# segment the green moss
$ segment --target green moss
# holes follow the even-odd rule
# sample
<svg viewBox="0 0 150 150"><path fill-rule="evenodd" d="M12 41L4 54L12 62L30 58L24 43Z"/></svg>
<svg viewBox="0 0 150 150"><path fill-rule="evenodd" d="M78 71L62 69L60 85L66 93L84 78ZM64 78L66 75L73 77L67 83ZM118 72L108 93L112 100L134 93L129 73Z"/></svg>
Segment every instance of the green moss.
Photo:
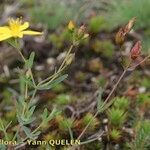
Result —
<svg viewBox="0 0 150 150"><path fill-rule="evenodd" d="M150 105L150 93L142 93L144 94L139 94L137 98L138 105L142 106L140 105L146 105L148 108Z"/></svg>
<svg viewBox="0 0 150 150"><path fill-rule="evenodd" d="M150 88L150 78L146 78L146 77L142 80L141 85L147 88Z"/></svg>
<svg viewBox="0 0 150 150"><path fill-rule="evenodd" d="M13 108L13 110L6 112L5 115L6 120L8 121L12 120L13 121L12 124L15 124L17 122L16 113L16 112Z"/></svg>
<svg viewBox="0 0 150 150"><path fill-rule="evenodd" d="M57 33L50 34L48 37L48 40L52 42L55 47L59 49L63 46L64 46L64 42L66 41L70 41L71 37L71 34L67 31L69 30L65 29L61 31L60 31Z"/></svg>
<svg viewBox="0 0 150 150"><path fill-rule="evenodd" d="M92 73L97 73L101 70L103 69L103 64L99 58L95 58L91 60L88 62L88 67L89 71L94 72Z"/></svg>
<svg viewBox="0 0 150 150"><path fill-rule="evenodd" d="M96 16L92 18L91 19L89 22L89 27L88 27L90 31L95 33L99 32L103 30L106 30L108 27L108 25L104 17L102 16Z"/></svg>
<svg viewBox="0 0 150 150"><path fill-rule="evenodd" d="M72 128L73 124L73 122L74 120L70 118L64 118L58 122L59 126L59 129L65 131L70 129L68 128Z"/></svg>
<svg viewBox="0 0 150 150"><path fill-rule="evenodd" d="M85 80L86 78L86 74L84 72L78 71L77 73L76 71L75 78L76 80L81 82Z"/></svg>
<svg viewBox="0 0 150 150"><path fill-rule="evenodd" d="M96 84L101 87L104 87L106 83L106 78L104 76L100 76L96 81Z"/></svg>
<svg viewBox="0 0 150 150"><path fill-rule="evenodd" d="M64 92L67 90L67 87L62 83L58 84L57 86L53 87L53 89L52 90L57 93Z"/></svg>
<svg viewBox="0 0 150 150"><path fill-rule="evenodd" d="M103 150L104 149L104 145L101 143L103 142L101 142L97 140L98 141L95 141L91 143L86 144L82 147L84 147L83 150Z"/></svg>
<svg viewBox="0 0 150 150"><path fill-rule="evenodd" d="M77 98L71 95L65 94L59 94L54 101L55 101L56 104L60 105L64 105L69 104L75 100Z"/></svg>
<svg viewBox="0 0 150 150"><path fill-rule="evenodd" d="M108 57L112 57L114 54L114 46L110 40L108 40L100 41L96 39L93 43L92 46L92 50L98 54L102 54L104 56Z"/></svg>
<svg viewBox="0 0 150 150"><path fill-rule="evenodd" d="M119 138L121 137L121 132L120 131L116 129L112 129L110 132L110 137L114 140L116 141L120 139Z"/></svg>
<svg viewBox="0 0 150 150"><path fill-rule="evenodd" d="M85 127L91 120L90 126L89 124L88 130L90 130L90 131L95 129L98 124L99 124L99 120L96 118L94 118L93 114L89 113L87 113L82 119L82 126Z"/></svg>
<svg viewBox="0 0 150 150"><path fill-rule="evenodd" d="M133 140L133 141L128 144L131 149L136 150L146 150L150 149L147 147L150 147L150 121L148 120L143 120L139 122L138 122L135 130L136 134L136 136Z"/></svg>
<svg viewBox="0 0 150 150"><path fill-rule="evenodd" d="M115 97L114 100L114 104L113 105L114 107L119 109L126 110L128 109L130 103L128 99L124 97Z"/></svg>
<svg viewBox="0 0 150 150"><path fill-rule="evenodd" d="M127 115L124 111L117 108L112 108L110 109L109 109L107 113L108 117L109 120L112 125L120 127L118 126L120 126L126 121Z"/></svg>

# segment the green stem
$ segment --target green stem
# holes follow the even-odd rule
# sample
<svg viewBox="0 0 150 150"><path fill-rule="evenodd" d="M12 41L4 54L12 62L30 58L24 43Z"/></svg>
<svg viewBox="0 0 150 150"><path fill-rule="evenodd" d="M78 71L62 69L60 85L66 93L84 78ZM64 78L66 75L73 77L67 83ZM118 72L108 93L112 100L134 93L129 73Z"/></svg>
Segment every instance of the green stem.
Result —
<svg viewBox="0 0 150 150"><path fill-rule="evenodd" d="M55 79L65 69L65 66L64 65L65 65L66 61L71 51L72 51L72 49L73 49L74 45L71 45L66 55L65 59L63 61L61 65L57 71L57 72L54 73L53 75L41 81L37 86L39 86L42 85L43 83L48 82L48 83ZM50 80L50 81L49 80ZM48 82L49 81L49 82Z"/></svg>
<svg viewBox="0 0 150 150"><path fill-rule="evenodd" d="M19 126L12 140L13 142L15 140L20 130L20 126Z"/></svg>
<svg viewBox="0 0 150 150"><path fill-rule="evenodd" d="M25 87L25 100L27 100L28 96L28 86L26 82Z"/></svg>
<svg viewBox="0 0 150 150"><path fill-rule="evenodd" d="M53 80L57 78L62 71L67 67L65 65L60 71L59 69L59 73L56 73L54 77L53 75L53 78L41 86L45 86L50 84ZM37 86L38 86L38 85L37 84Z"/></svg>
<svg viewBox="0 0 150 150"><path fill-rule="evenodd" d="M36 87L36 85L33 75L31 68L30 69L30 73L32 81L35 87Z"/></svg>
<svg viewBox="0 0 150 150"><path fill-rule="evenodd" d="M16 48L17 51L20 55L24 63L26 62L26 60L22 53L20 49Z"/></svg>

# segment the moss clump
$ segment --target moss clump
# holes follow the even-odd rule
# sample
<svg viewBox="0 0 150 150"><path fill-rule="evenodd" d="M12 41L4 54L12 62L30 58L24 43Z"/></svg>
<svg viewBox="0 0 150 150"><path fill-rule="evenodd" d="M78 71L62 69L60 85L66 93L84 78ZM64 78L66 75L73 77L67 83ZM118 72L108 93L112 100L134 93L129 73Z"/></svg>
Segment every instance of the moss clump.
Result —
<svg viewBox="0 0 150 150"><path fill-rule="evenodd" d="M63 131L69 131L69 128L70 130L73 126L73 124L74 120L70 118L67 118L63 116L59 116L55 119L57 120L59 129Z"/></svg>
<svg viewBox="0 0 150 150"><path fill-rule="evenodd" d="M113 108L109 109L107 113L108 117L108 118L110 122L113 126L118 126L119 127L126 121L127 115L124 111L119 109L120 108Z"/></svg>
<svg viewBox="0 0 150 150"><path fill-rule="evenodd" d="M114 53L114 46L110 40L98 41L100 40L95 40L92 45L92 49L95 53L100 54L101 54L106 57L112 57Z"/></svg>
<svg viewBox="0 0 150 150"><path fill-rule="evenodd" d="M127 110L129 106L129 104L130 104L128 99L124 97L115 97L114 100L114 107L117 108L121 109L122 110Z"/></svg>
<svg viewBox="0 0 150 150"><path fill-rule="evenodd" d="M69 104L72 100L71 95L63 94L61 94L57 96L55 100L55 103L59 105L64 105Z"/></svg>
<svg viewBox="0 0 150 150"><path fill-rule="evenodd" d="M83 71L78 71L77 73L76 71L75 78L78 82L82 82L86 80L86 73L82 72Z"/></svg>
<svg viewBox="0 0 150 150"><path fill-rule="evenodd" d="M94 33L95 33L99 32L103 30L107 30L108 29L108 25L104 17L100 16L96 16L92 18L91 19L89 22L89 30Z"/></svg>
<svg viewBox="0 0 150 150"><path fill-rule="evenodd" d="M116 129L112 129L110 132L110 136L113 140L118 141L119 140L121 136L121 132L120 131Z"/></svg>
<svg viewBox="0 0 150 150"><path fill-rule="evenodd" d="M91 60L88 62L88 70L94 73L96 73L101 72L99 71L103 69L103 64L99 58L95 58Z"/></svg>
<svg viewBox="0 0 150 150"><path fill-rule="evenodd" d="M67 89L67 87L62 83L58 84L57 86L53 87L53 89L52 90L57 93L61 93L66 91Z"/></svg>

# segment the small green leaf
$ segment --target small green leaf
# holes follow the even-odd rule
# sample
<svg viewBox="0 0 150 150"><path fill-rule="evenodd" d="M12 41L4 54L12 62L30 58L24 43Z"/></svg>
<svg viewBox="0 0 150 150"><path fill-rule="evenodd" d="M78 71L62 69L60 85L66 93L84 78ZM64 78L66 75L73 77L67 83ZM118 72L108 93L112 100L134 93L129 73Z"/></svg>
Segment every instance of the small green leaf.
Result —
<svg viewBox="0 0 150 150"><path fill-rule="evenodd" d="M46 123L53 119L53 118L59 114L60 114L60 110L59 112L55 107L49 115L47 114L49 113L47 109L48 108L45 108L43 114L42 115L42 119L43 123Z"/></svg>
<svg viewBox="0 0 150 150"><path fill-rule="evenodd" d="M39 136L41 133L41 131L36 131L38 132L34 133L34 136Z"/></svg>
<svg viewBox="0 0 150 150"><path fill-rule="evenodd" d="M42 116L42 120L45 121L48 115L48 111L47 108L45 108L43 113Z"/></svg>
<svg viewBox="0 0 150 150"><path fill-rule="evenodd" d="M4 126L2 120L0 118L0 131L3 131L4 130Z"/></svg>
<svg viewBox="0 0 150 150"><path fill-rule="evenodd" d="M5 128L5 130L7 130L11 124L13 122L11 121L10 121Z"/></svg>
<svg viewBox="0 0 150 150"><path fill-rule="evenodd" d="M56 110L58 109L54 108L50 114L47 118L47 122L48 122L54 118L54 117L60 113L61 112Z"/></svg>
<svg viewBox="0 0 150 150"><path fill-rule="evenodd" d="M102 100L102 94L103 92L101 88L100 88L98 92L97 103L97 110L100 112L102 110L104 103Z"/></svg>
<svg viewBox="0 0 150 150"><path fill-rule="evenodd" d="M32 79L30 79L25 76L23 76L22 80L28 85L34 87L34 85L31 80Z"/></svg>
<svg viewBox="0 0 150 150"><path fill-rule="evenodd" d="M20 95L18 99L18 104L20 108L20 104L23 106L26 104L25 101L24 97L22 96L24 95Z"/></svg>
<svg viewBox="0 0 150 150"><path fill-rule="evenodd" d="M21 74L19 80L20 85L20 89L22 96L24 94L25 84L24 79L23 81L23 76Z"/></svg>
<svg viewBox="0 0 150 150"><path fill-rule="evenodd" d="M14 96L19 97L19 93L14 89L10 87L9 87L6 89L14 95Z"/></svg>
<svg viewBox="0 0 150 150"><path fill-rule="evenodd" d="M24 122L18 113L17 112L17 117L19 124L23 125L24 123Z"/></svg>
<svg viewBox="0 0 150 150"><path fill-rule="evenodd" d="M29 138L33 139L33 136L31 131L28 127L24 126L22 126L23 130L27 136Z"/></svg>
<svg viewBox="0 0 150 150"><path fill-rule="evenodd" d="M37 106L34 106L30 108L27 114L27 117L30 118L33 114L36 107Z"/></svg>
<svg viewBox="0 0 150 150"><path fill-rule="evenodd" d="M35 122L35 119L37 118L33 117L29 119L24 121L23 123L24 125L31 124L34 120Z"/></svg>
<svg viewBox="0 0 150 150"><path fill-rule="evenodd" d="M59 77L53 81L49 83L47 83L43 85L42 84L39 88L38 86L38 90L46 90L50 89L58 84L67 78L69 76L66 74L64 75Z"/></svg>
<svg viewBox="0 0 150 150"><path fill-rule="evenodd" d="M35 54L33 51L30 55L28 60L26 60L25 66L28 68L32 68L34 60Z"/></svg>

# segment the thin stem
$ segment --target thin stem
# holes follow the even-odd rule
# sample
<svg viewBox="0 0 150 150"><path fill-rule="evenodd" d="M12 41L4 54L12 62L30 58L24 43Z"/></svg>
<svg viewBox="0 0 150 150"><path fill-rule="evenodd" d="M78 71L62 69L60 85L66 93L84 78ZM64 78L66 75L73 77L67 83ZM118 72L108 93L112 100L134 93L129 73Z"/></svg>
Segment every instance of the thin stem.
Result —
<svg viewBox="0 0 150 150"><path fill-rule="evenodd" d="M36 94L37 90L38 89L34 89L34 91L32 95L31 100L33 100Z"/></svg>
<svg viewBox="0 0 150 150"><path fill-rule="evenodd" d="M80 145L83 145L97 140L104 134L104 131L102 131L102 132L99 136L86 141L81 142Z"/></svg>
<svg viewBox="0 0 150 150"><path fill-rule="evenodd" d="M53 75L53 78L41 86L45 86L49 84L55 79L59 76L60 72L62 72L66 67L65 65L60 71L59 69L59 73L56 73L54 77Z"/></svg>
<svg viewBox="0 0 150 150"><path fill-rule="evenodd" d="M26 82L25 87L25 100L27 100L28 96L28 86Z"/></svg>
<svg viewBox="0 0 150 150"><path fill-rule="evenodd" d="M60 72L61 72L66 68L64 66L68 57L74 46L75 45L71 45L66 55L66 56L61 65L57 71L58 72L56 72L51 76L41 81L37 86L39 86L48 81L49 79L50 81L50 82L58 76ZM50 80L50 79L51 79L52 80Z"/></svg>
<svg viewBox="0 0 150 150"><path fill-rule="evenodd" d="M21 127L19 126L12 140L13 142L15 140L19 132Z"/></svg>
<svg viewBox="0 0 150 150"><path fill-rule="evenodd" d="M71 45L67 53L65 58L60 67L58 70L59 71L62 69L66 62L66 60L67 60L70 53L73 48L74 45Z"/></svg>
<svg viewBox="0 0 150 150"><path fill-rule="evenodd" d="M35 87L36 87L36 85L33 75L31 68L30 69L30 73L32 81Z"/></svg>
<svg viewBox="0 0 150 150"><path fill-rule="evenodd" d="M24 63L25 61L26 63L26 60L21 51L19 48L16 48L17 51L20 55Z"/></svg>
<svg viewBox="0 0 150 150"><path fill-rule="evenodd" d="M129 65L123 72L119 78L117 82L114 86L113 88L107 97L104 102L104 106L106 104L116 89L118 85L128 70L128 69L130 65L129 63Z"/></svg>

